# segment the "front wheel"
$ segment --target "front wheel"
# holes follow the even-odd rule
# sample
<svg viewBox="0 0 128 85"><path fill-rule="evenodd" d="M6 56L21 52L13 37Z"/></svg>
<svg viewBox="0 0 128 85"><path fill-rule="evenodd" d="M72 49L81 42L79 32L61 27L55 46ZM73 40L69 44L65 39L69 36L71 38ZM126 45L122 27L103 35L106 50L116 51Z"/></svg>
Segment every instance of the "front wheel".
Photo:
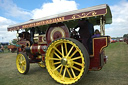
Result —
<svg viewBox="0 0 128 85"><path fill-rule="evenodd" d="M16 61L16 65L19 72L19 73L24 74L25 74L29 71L30 63L29 65L29 60L26 54L22 53L19 53L17 56Z"/></svg>
<svg viewBox="0 0 128 85"><path fill-rule="evenodd" d="M75 84L82 78L84 74L86 74L89 68L89 56L87 52L87 51L83 45L83 44L78 41L74 39L68 38L61 38L63 39L59 39L52 42L49 46L46 52L45 61L46 63L46 67L49 73L53 79L62 84Z"/></svg>

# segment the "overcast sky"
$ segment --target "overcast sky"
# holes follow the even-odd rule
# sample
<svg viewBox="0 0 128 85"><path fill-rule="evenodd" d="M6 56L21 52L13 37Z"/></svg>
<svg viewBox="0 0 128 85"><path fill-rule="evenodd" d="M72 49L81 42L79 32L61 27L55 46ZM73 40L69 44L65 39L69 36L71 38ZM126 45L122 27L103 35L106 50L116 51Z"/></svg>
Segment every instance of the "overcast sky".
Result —
<svg viewBox="0 0 128 85"><path fill-rule="evenodd" d="M126 0L0 0L0 42L7 42L17 37L15 32L7 32L7 27L10 25L15 25L13 24L24 22L29 20L30 19L36 19L47 16L56 14L73 10L85 8L102 4L107 4L109 5L112 12L112 19L113 23L111 25L107 25L106 28L106 35L110 35L112 37L122 37L123 35L128 33L128 26L126 26L128 23L128 1Z"/></svg>

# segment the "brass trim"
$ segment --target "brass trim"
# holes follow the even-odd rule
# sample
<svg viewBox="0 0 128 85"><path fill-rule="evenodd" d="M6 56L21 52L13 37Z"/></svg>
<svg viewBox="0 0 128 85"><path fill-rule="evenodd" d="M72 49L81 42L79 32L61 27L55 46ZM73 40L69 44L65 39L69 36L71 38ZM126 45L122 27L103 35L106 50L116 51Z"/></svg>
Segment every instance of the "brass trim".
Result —
<svg viewBox="0 0 128 85"><path fill-rule="evenodd" d="M42 34L44 35L40 35L38 37L38 44L46 44L48 43L44 40L44 36L46 39L46 34ZM39 37L41 36L42 38L42 42L39 42Z"/></svg>
<svg viewBox="0 0 128 85"><path fill-rule="evenodd" d="M40 48L42 46L38 45L38 51L41 55Z"/></svg>
<svg viewBox="0 0 128 85"><path fill-rule="evenodd" d="M107 48L107 37L103 37L106 38L106 45L104 46L100 49L100 54L103 48L104 49L106 46Z"/></svg>
<svg viewBox="0 0 128 85"><path fill-rule="evenodd" d="M30 48L31 54L32 52L33 54L32 49L33 44Z"/></svg>

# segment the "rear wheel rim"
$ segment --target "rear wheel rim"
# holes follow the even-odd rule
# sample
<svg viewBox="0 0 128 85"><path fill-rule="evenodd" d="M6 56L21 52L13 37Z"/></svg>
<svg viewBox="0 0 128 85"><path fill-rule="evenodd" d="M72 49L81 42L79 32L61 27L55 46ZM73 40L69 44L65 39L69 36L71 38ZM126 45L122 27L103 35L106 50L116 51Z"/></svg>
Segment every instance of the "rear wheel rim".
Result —
<svg viewBox="0 0 128 85"><path fill-rule="evenodd" d="M73 42L67 39L60 39L56 41L55 41L49 46L47 51L46 54L46 66L49 73L52 77L53 78L58 82L64 84L72 84L77 82L82 76L84 72L85 66L85 64L84 57L80 48ZM76 56L76 54L78 55L80 56ZM68 47L69 45L70 47L70 48Z"/></svg>

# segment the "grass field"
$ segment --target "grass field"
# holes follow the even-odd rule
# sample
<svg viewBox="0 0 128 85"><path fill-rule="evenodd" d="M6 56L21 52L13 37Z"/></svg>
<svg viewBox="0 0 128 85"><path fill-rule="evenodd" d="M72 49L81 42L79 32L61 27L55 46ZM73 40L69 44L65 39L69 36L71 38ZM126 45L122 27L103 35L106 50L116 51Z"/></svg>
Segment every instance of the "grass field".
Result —
<svg viewBox="0 0 128 85"><path fill-rule="evenodd" d="M128 45L126 43L122 42L119 42L115 43L111 43L106 49L106 55L108 56L108 60L106 65L105 65L101 71L91 71L77 84L80 85L128 85ZM27 75L22 75L17 71L15 62L16 60L16 53L0 53L0 85L35 85L60 85L52 79L49 75L46 69L45 68L41 68L37 65L39 64L32 64L30 65L30 69Z"/></svg>

